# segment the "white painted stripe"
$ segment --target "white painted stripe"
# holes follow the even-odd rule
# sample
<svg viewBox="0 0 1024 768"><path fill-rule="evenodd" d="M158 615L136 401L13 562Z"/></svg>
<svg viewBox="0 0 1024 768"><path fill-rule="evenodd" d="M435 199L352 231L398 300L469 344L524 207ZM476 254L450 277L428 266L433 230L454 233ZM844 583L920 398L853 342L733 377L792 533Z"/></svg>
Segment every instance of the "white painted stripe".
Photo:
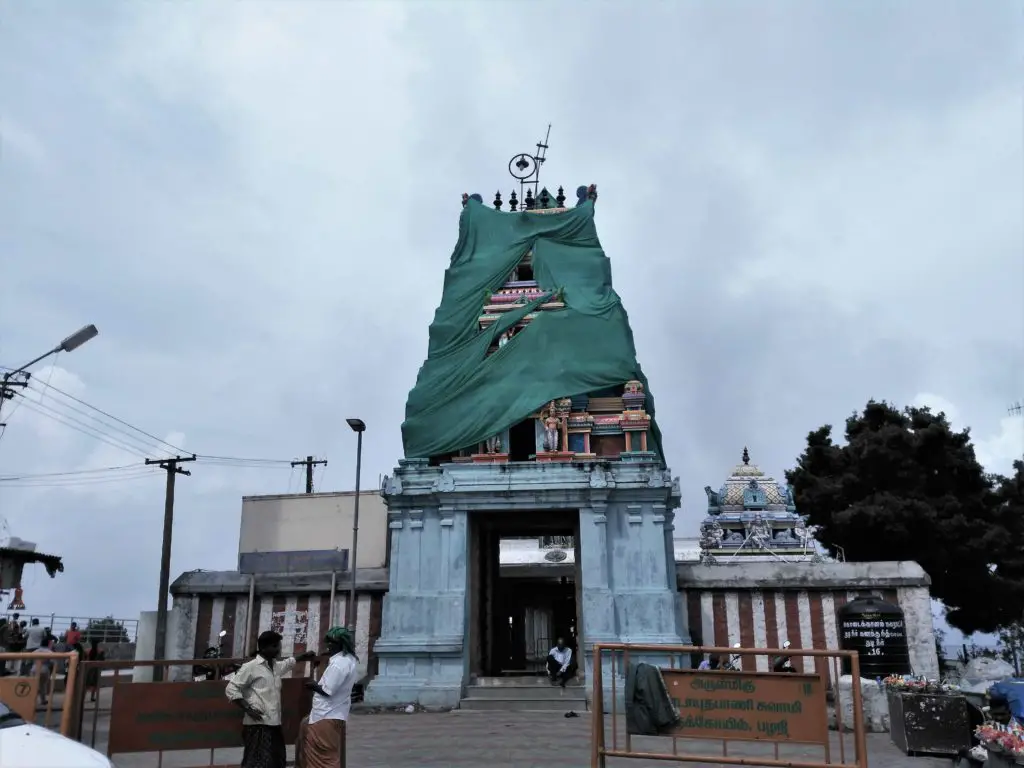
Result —
<svg viewBox="0 0 1024 768"><path fill-rule="evenodd" d="M839 648L834 597L832 593L827 591L822 593L821 600L826 647L830 650L838 650ZM828 668L830 680L834 685L837 681L835 677L835 660L831 657L824 659Z"/></svg>
<svg viewBox="0 0 1024 768"><path fill-rule="evenodd" d="M248 595L236 599L236 607L234 631L232 641L232 655L237 658L245 657L248 653L248 649L245 647L247 642L248 616Z"/></svg>
<svg viewBox="0 0 1024 768"><path fill-rule="evenodd" d="M224 597L217 597L213 599L209 636L207 642L207 647L217 647L220 641L219 634L223 627L223 623L226 601Z"/></svg>
<svg viewBox="0 0 1024 768"><path fill-rule="evenodd" d="M307 651L319 652L322 635L320 624L320 619L321 597L318 595L310 595L308 605L307 635L306 642Z"/></svg>
<svg viewBox="0 0 1024 768"><path fill-rule="evenodd" d="M809 598L807 591L799 591L797 598L798 602L799 628L802 649L813 649L813 638ZM802 658L805 673L811 674L815 673L814 658L806 656Z"/></svg>
<svg viewBox="0 0 1024 768"><path fill-rule="evenodd" d="M739 597L737 592L728 590L725 594L725 599L727 626L728 645L731 647L741 641L740 626L739 603Z"/></svg>
<svg viewBox="0 0 1024 768"><path fill-rule="evenodd" d="M273 609L273 598L269 596L259 598L259 617L258 622L257 635L270 629L271 625Z"/></svg>
<svg viewBox="0 0 1024 768"><path fill-rule="evenodd" d="M752 616L754 644L758 648L767 648L768 644L764 597L762 591L754 590L751 595ZM764 656L756 656L756 671L763 672L769 671L769 659Z"/></svg>
<svg viewBox="0 0 1024 768"><path fill-rule="evenodd" d="M331 626L341 626L346 624L346 611L347 593L336 593L333 617L331 621Z"/></svg>
<svg viewBox="0 0 1024 768"><path fill-rule="evenodd" d="M712 592L707 591L700 592L701 620L701 632L702 644L705 646L715 646L714 621L714 605Z"/></svg>
<svg viewBox="0 0 1024 768"><path fill-rule="evenodd" d="M285 598L285 605L283 618L283 624L281 630L282 637L281 658L287 658L294 654L295 635L295 627L297 620L297 596L290 596Z"/></svg>
<svg viewBox="0 0 1024 768"><path fill-rule="evenodd" d="M368 661L369 635L369 621L371 606L371 597L366 594L356 594L356 616L355 637L356 653L359 659L359 667L360 675L366 674Z"/></svg>
<svg viewBox="0 0 1024 768"><path fill-rule="evenodd" d="M785 593L777 590L774 595L777 631L777 636L775 640L777 647L781 647L788 640L791 642L787 625L787 621Z"/></svg>

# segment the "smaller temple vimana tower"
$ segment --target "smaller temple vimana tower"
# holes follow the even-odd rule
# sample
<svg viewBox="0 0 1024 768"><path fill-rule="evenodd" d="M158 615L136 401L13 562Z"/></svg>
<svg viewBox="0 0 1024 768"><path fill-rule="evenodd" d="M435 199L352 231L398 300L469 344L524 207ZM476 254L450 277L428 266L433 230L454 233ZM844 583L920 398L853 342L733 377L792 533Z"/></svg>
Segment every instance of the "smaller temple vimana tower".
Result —
<svg viewBox="0 0 1024 768"><path fill-rule="evenodd" d="M554 195L537 183L547 144L539 143L537 153L514 156L508 168L519 181L519 193L486 205L479 195L463 195L458 240L445 275L442 299L429 330L428 353L408 398L402 430L405 456L382 484L391 539L389 590L384 600L381 633L373 648L380 666L365 695L369 704L419 703L430 706L457 706L467 685L489 677L534 673L560 636L574 649L580 680L592 680L593 643L679 644L689 640L676 580L672 530L681 492L665 463L652 395L637 359L627 315L611 283L611 269L595 230L596 186L581 186L570 204L559 187ZM542 569L499 567L500 540L529 537L556 540L565 564L557 578Z"/></svg>

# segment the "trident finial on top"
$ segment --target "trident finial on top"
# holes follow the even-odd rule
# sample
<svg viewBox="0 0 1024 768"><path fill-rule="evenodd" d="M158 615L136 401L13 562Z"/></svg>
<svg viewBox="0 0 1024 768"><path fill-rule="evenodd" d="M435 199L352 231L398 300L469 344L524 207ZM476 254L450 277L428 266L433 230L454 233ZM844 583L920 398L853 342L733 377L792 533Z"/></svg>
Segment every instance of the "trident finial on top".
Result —
<svg viewBox="0 0 1024 768"><path fill-rule="evenodd" d="M520 198L525 199L527 187L530 187L530 196L534 198L539 196L540 191L538 187L540 169L546 158L547 143L550 136L551 124L549 124L545 139L536 145L536 154L521 153L515 156L510 160L508 168L511 175L520 182Z"/></svg>

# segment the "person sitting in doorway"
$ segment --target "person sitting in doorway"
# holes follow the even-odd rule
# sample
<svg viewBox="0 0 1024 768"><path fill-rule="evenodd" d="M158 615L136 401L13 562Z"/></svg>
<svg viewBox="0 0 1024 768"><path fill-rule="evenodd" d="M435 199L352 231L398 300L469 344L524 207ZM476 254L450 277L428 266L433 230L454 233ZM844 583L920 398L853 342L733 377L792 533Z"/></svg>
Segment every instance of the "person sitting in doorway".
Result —
<svg viewBox="0 0 1024 768"><path fill-rule="evenodd" d="M547 673L552 684L558 684L564 688L569 680L575 677L576 665L573 656L572 649L566 646L564 638L559 637L555 646L549 652L546 663Z"/></svg>
<svg viewBox="0 0 1024 768"><path fill-rule="evenodd" d="M718 654L710 654L708 657L701 661L698 667L698 670L717 670L721 669L721 661Z"/></svg>

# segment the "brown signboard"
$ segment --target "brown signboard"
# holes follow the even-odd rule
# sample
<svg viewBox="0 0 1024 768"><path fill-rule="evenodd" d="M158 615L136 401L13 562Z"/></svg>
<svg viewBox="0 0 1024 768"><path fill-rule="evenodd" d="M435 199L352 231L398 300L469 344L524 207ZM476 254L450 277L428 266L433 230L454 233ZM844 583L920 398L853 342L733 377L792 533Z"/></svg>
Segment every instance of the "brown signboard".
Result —
<svg viewBox="0 0 1024 768"><path fill-rule="evenodd" d="M28 722L35 722L39 677L34 676L30 677L0 677L0 701L12 711Z"/></svg>
<svg viewBox="0 0 1024 768"><path fill-rule="evenodd" d="M669 694L680 715L680 725L670 735L678 737L738 740L760 740L816 744L828 744L827 710L824 685L820 676L788 673L752 673L671 669L662 668L662 672Z"/></svg>
<svg viewBox="0 0 1024 768"><path fill-rule="evenodd" d="M115 685L113 690L109 742L109 754L168 750L191 750L242 747L242 711L226 698L226 681L205 681L181 683L127 683ZM296 742L300 720L309 713L313 693L304 687L305 679L287 678L282 680L281 692L283 729L286 745Z"/></svg>

